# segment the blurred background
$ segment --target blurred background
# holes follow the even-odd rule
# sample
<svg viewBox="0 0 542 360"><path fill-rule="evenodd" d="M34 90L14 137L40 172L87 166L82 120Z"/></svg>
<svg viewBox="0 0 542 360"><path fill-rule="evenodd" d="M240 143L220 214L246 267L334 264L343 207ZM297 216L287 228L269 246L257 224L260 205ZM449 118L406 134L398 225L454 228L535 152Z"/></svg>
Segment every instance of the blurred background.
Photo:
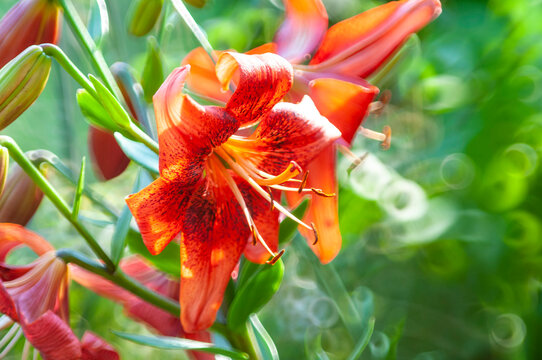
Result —
<svg viewBox="0 0 542 360"><path fill-rule="evenodd" d="M293 238L285 256L286 273L281 288L259 317L275 342L281 359L346 359L364 336L374 316L374 331L360 359L404 359L427 360L462 359L542 359L542 284L542 171L539 165L542 145L542 0L443 1L441 16L408 42L398 56L397 66L368 80L391 94L391 101L381 114L370 116L363 125L376 131L389 124L393 130L392 147L384 152L377 143L359 136L352 151L359 156L369 153L364 162L349 173L350 160L340 155L340 217L344 243L341 253L331 265L317 266L299 237ZM87 126L75 102L76 83L56 67L41 98L18 120L2 132L13 137L24 150L45 148L57 154L76 170L87 151ZM210 0L203 9L189 8L215 48L245 51L270 40L283 19L281 0ZM144 328L123 316L120 307L74 284L71 293L72 325L79 336L88 327L118 347L126 358L180 358L177 352L160 351L129 344L111 334L108 329L121 329L128 332L144 332ZM137 78L141 76L147 45L145 39L132 37L126 34L127 0L109 0L110 32L101 45L110 64L119 60L132 64ZM161 38L165 75L179 64L185 54L199 44L170 8L166 29ZM58 247L69 246L86 251L83 243L45 200L30 226ZM120 196L107 198L120 209L124 195L129 193L136 173L133 165L121 176L104 184L96 181L89 166L88 180L99 194L117 192ZM324 0L332 24L383 2L365 0ZM85 72L91 71L68 28L64 27L61 45ZM110 223L95 221L95 229L106 244L114 230ZM90 20L93 15L93 1L76 0L79 10ZM2 14L16 1L2 0L0 10ZM91 218L99 216L90 208L82 214ZM53 175L53 181L62 187L67 185Z"/></svg>

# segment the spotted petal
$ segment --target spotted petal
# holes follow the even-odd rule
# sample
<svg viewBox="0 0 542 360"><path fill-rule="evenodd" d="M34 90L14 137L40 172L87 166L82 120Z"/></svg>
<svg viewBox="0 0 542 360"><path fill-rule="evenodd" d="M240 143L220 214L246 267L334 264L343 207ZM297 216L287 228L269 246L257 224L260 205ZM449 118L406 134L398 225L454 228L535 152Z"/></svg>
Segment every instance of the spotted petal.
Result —
<svg viewBox="0 0 542 360"><path fill-rule="evenodd" d="M201 186L192 198L185 212L181 242L181 287L180 291L181 321L184 329L190 333L205 329L211 326L214 321L218 310L222 302L224 292L231 275L244 249L250 232L240 208L231 191L226 184L214 181Z"/></svg>
<svg viewBox="0 0 542 360"><path fill-rule="evenodd" d="M240 121L241 126L253 124L268 113L284 96L290 90L293 80L293 68L285 59L277 55L269 53L258 55L250 55L231 52L226 52L220 56L216 65L216 74L223 88L228 89L231 80L237 74L239 79L236 83L236 88L225 107Z"/></svg>

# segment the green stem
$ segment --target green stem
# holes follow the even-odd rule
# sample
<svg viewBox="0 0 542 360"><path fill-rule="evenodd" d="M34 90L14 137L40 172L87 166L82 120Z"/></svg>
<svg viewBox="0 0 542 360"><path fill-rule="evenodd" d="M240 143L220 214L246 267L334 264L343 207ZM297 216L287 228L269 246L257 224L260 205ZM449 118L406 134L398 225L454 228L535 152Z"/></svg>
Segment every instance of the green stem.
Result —
<svg viewBox="0 0 542 360"><path fill-rule="evenodd" d="M182 0L170 0L176 10L194 35L203 48L207 53L215 65L217 60L212 47L207 38L198 25L184 4Z"/></svg>
<svg viewBox="0 0 542 360"><path fill-rule="evenodd" d="M234 332L230 329L224 334L233 347L237 349L247 353L249 355L249 359L254 360L258 360L263 359L263 357L259 350L259 348L255 345L257 340L255 338L253 333L249 330L249 326L248 321L245 326L241 330Z"/></svg>
<svg viewBox="0 0 542 360"><path fill-rule="evenodd" d="M65 18L74 34L85 51L87 52L94 67L109 89L112 92L120 99L122 98L121 93L101 52L96 45L83 22L79 16L75 8L70 0L57 0L63 9Z"/></svg>
<svg viewBox="0 0 542 360"><path fill-rule="evenodd" d="M0 145L5 147L9 152L13 160L15 160L27 174L49 199L59 211L73 226L85 240L95 254L104 261L106 268L110 271L114 271L115 267L111 260L87 229L74 218L72 217L72 213L65 201L60 196L56 190L26 156L14 140L7 136L0 136Z"/></svg>
<svg viewBox="0 0 542 360"><path fill-rule="evenodd" d="M72 263L86 270L102 277L110 281L137 296L143 300L160 308L178 317L180 313L180 308L178 303L151 290L132 278L128 276L118 269L113 273L110 272L101 264L88 258L82 254L76 251L68 249L61 249L56 252L57 257L61 258L65 263Z"/></svg>
<svg viewBox="0 0 542 360"><path fill-rule="evenodd" d="M142 130L136 125L132 123L129 129L126 129L130 134L140 142L147 146L148 148L157 154L159 154L159 148L158 143Z"/></svg>

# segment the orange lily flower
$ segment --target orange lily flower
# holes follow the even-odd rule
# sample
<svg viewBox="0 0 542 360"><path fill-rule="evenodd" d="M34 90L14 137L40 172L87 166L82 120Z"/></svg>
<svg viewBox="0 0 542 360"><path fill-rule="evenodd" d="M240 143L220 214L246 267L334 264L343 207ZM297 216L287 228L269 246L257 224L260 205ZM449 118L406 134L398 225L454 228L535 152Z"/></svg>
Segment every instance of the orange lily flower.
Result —
<svg viewBox="0 0 542 360"><path fill-rule="evenodd" d="M55 1L45 0L20 0L10 9L0 21L0 68L14 58L29 46L44 43L57 43L60 31L61 10Z"/></svg>
<svg viewBox="0 0 542 360"><path fill-rule="evenodd" d="M70 275L75 281L102 296L122 304L127 315L136 321L143 322L158 333L165 336L179 337L206 342L211 342L210 333L204 331L188 335L182 328L179 318L155 306L144 301L126 290L103 278L74 265L70 265ZM121 260L119 265L124 273L138 281L145 286L171 299L178 299L180 286L179 282L148 265L141 257L134 255ZM191 351L187 353L195 360L212 360L215 356L207 353Z"/></svg>
<svg viewBox="0 0 542 360"><path fill-rule="evenodd" d="M108 359L115 360L119 359L117 352L103 340L88 331L80 342L69 327L68 291L68 269L64 261L56 257L53 247L46 241L38 235L16 224L0 223L0 311L11 319L3 318L1 322L6 323L17 322L22 329L25 337L41 354L44 359L49 360L72 359ZM40 257L29 265L21 266L6 265L5 260L10 251L21 245L26 245Z"/></svg>
<svg viewBox="0 0 542 360"><path fill-rule="evenodd" d="M328 16L321 0L284 0L286 15L285 20L275 35L274 42L252 50L248 53L273 52L286 58L295 68L295 79L293 87L286 97L292 101L298 101L305 95L309 95L322 115L329 119L342 133L341 144L350 145L369 109L371 103L380 90L363 79L374 73L390 58L412 33L416 32L440 14L441 6L439 0L410 0L392 1L335 24L328 29ZM329 263L338 253L341 246L341 235L339 230L337 198L313 197L304 222L314 222L322 240L313 245L312 234L307 229L299 228L308 239L309 245L323 263ZM220 93L218 79L211 73L212 63L203 50L199 47L188 54L182 63L194 66L196 72L187 85L194 91L225 102L231 94ZM336 145L330 145L324 149L318 157L306 167L307 172L319 174L308 178L307 186L317 188L329 193L337 193L337 180L335 172L336 158ZM383 141L389 141L389 135L362 130L367 136ZM287 197L291 205L300 202L301 196L288 192ZM311 58L313 51L314 55L307 66L301 63Z"/></svg>
<svg viewBox="0 0 542 360"><path fill-rule="evenodd" d="M191 68L185 65L173 71L155 95L154 102L160 150L159 159L160 177L141 191L128 197L126 201L139 226L145 244L152 254L160 253L170 241L180 233L181 257L181 285L180 290L181 322L186 332L196 332L211 326L219 309L228 280L243 251L249 260L263 262L271 255L275 261L282 253L277 254L279 212L293 218L308 229L313 228L299 220L273 199L273 191L313 192L311 189L285 186L324 148L340 137L339 131L320 114L308 96L298 104L280 102L292 85L293 69L287 61L274 54L250 55L226 52L219 57L216 67L216 75L223 87L227 88L232 78L236 79L236 88L225 107L201 106L182 91ZM241 128L257 125L257 129L248 136L234 134Z"/></svg>

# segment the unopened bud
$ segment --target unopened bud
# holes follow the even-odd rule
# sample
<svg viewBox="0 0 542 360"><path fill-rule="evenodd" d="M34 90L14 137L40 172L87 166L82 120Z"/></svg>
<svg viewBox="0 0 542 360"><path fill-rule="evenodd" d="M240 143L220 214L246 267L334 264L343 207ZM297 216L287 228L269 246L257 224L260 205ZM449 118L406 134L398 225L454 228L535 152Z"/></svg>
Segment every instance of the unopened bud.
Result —
<svg viewBox="0 0 542 360"><path fill-rule="evenodd" d="M91 126L89 129L88 140L89 146L89 150L94 171L102 180L109 180L116 177L122 173L129 164L130 160L124 153L116 141L112 133L98 129L98 128Z"/></svg>
<svg viewBox="0 0 542 360"><path fill-rule="evenodd" d="M9 170L3 194L0 197L0 223L13 223L25 226L30 220L36 211L43 197L43 193L33 181L18 164L14 164Z"/></svg>
<svg viewBox="0 0 542 360"><path fill-rule="evenodd" d="M56 1L46 0L20 0L12 7L0 21L0 67L2 67L24 50L29 46L44 43L57 43L60 30L61 10Z"/></svg>
<svg viewBox="0 0 542 360"><path fill-rule="evenodd" d="M128 30L132 35L139 36L143 36L150 32L160 17L163 5L163 0L136 0L133 4L130 12L129 19Z"/></svg>
<svg viewBox="0 0 542 360"><path fill-rule="evenodd" d="M7 176L9 163L9 152L6 148L2 147L0 147L0 198L2 194L4 189L4 188Z"/></svg>
<svg viewBox="0 0 542 360"><path fill-rule="evenodd" d="M4 66L0 71L0 130L6 127L17 118L38 98L47 82L51 66L51 58L44 53L41 47L32 45Z"/></svg>

